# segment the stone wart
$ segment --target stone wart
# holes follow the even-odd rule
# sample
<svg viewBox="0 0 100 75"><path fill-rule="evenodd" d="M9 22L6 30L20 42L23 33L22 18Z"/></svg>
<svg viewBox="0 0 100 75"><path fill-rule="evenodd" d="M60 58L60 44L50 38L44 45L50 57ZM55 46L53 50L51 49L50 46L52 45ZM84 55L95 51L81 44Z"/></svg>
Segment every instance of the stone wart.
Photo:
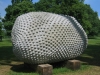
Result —
<svg viewBox="0 0 100 75"><path fill-rule="evenodd" d="M60 15L52 13L46 12L31 12L22 15L17 18L13 27L11 35L12 35L13 51L16 56L17 57L22 61L26 63L32 64L49 63L57 62L62 61L69 59L74 58L80 55L86 49L87 45L87 36L81 25L80 25L74 17L65 15Z"/></svg>

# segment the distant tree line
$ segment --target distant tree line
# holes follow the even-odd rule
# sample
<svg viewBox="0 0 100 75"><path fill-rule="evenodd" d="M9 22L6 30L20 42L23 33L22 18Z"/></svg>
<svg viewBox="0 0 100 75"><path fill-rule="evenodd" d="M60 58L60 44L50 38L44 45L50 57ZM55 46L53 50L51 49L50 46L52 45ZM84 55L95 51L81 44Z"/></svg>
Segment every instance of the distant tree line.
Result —
<svg viewBox="0 0 100 75"><path fill-rule="evenodd" d="M2 19L0 15L0 37L2 34Z"/></svg>
<svg viewBox="0 0 100 75"><path fill-rule="evenodd" d="M38 2L34 4L33 5L32 0L12 0L11 3L12 1L12 5L10 5L5 9L6 13L6 14L3 20L2 21L3 24L7 32L7 35L11 36L9 35L11 35L11 31L16 18L20 15L26 13L34 11L41 11L50 12L54 13L67 15L72 16L74 16L79 22L83 27L89 37L91 36L95 36L99 35L100 31L100 21L98 17L98 13L94 11L93 10L90 6L91 5L84 4L84 0L41 0Z"/></svg>
<svg viewBox="0 0 100 75"><path fill-rule="evenodd" d="M2 40L2 19L0 15L0 43Z"/></svg>

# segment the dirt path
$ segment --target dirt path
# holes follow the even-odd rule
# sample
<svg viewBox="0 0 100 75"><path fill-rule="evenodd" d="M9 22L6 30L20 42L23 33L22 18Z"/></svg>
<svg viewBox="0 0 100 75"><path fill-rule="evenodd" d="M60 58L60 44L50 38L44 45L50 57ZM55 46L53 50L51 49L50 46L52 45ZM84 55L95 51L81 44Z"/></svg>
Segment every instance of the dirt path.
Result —
<svg viewBox="0 0 100 75"><path fill-rule="evenodd" d="M7 75L10 70L11 66L7 65L2 65L4 66L0 66L0 75Z"/></svg>
<svg viewBox="0 0 100 75"><path fill-rule="evenodd" d="M7 65L0 65L0 75L8 75L11 70L12 65L19 65L24 63L22 62L13 62L15 61L11 62L11 64Z"/></svg>

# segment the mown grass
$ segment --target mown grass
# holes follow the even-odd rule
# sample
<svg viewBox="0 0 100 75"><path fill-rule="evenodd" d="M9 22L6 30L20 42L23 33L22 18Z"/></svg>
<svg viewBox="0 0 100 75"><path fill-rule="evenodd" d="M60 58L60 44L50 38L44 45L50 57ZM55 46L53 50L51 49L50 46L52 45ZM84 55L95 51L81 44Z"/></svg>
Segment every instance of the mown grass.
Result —
<svg viewBox="0 0 100 75"><path fill-rule="evenodd" d="M12 61L17 60L13 53L12 48L12 44L10 39L5 40L5 39L1 42L0 43L0 64L2 65L6 65L11 63Z"/></svg>
<svg viewBox="0 0 100 75"><path fill-rule="evenodd" d="M67 72L67 75L70 74L72 74L80 72L81 74L81 72L86 70L89 69L89 66L85 65L84 66L82 65L80 70L74 71L71 70L64 67L56 68L53 69L53 75L66 75ZM11 75L40 75L38 73L30 72L14 72L12 71L8 74Z"/></svg>
<svg viewBox="0 0 100 75"><path fill-rule="evenodd" d="M84 51L82 55L76 58L74 58L82 61L82 65L80 69L75 71L73 71L64 67L60 66L59 65L61 65L57 63L57 64L59 67L54 67L53 71L53 75L100 75L100 37L99 37L95 39L89 39L88 42L88 46L86 50ZM2 66L2 67L6 65L11 66L11 67L8 72L7 75L37 75L39 74L35 72L31 69L27 68L24 67L23 63L20 64L18 60L14 55L12 49L12 45L10 40L3 40L3 42L0 42L0 66ZM11 63L14 62L18 64L16 64L12 63L14 64Z"/></svg>
<svg viewBox="0 0 100 75"><path fill-rule="evenodd" d="M78 59L84 62L85 62L90 65L100 66L100 37L99 37L95 39L90 39L88 40L88 44L87 48L79 58L78 56Z"/></svg>

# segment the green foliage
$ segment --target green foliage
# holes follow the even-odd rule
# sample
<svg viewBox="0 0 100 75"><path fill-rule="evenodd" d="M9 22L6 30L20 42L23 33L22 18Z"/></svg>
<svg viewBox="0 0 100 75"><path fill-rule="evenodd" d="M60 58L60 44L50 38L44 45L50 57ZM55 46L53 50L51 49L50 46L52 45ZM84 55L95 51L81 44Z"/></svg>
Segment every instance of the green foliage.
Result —
<svg viewBox="0 0 100 75"><path fill-rule="evenodd" d="M99 34L100 25L100 21L98 17L97 12L94 12L89 5L86 4L84 8L85 8L83 17L82 18L82 24L85 29L87 32L89 36L95 36Z"/></svg>
<svg viewBox="0 0 100 75"><path fill-rule="evenodd" d="M2 19L0 16L0 37L4 37L6 32L4 29Z"/></svg>
<svg viewBox="0 0 100 75"><path fill-rule="evenodd" d="M0 22L0 36L2 36L2 22Z"/></svg>
<svg viewBox="0 0 100 75"><path fill-rule="evenodd" d="M53 12L54 13L67 15L74 16L79 22L83 27L88 35L89 36L97 36L100 32L100 21L96 12L93 11L89 5L85 4L84 5L84 0L41 0L37 3L35 3L35 6L34 4L36 10L38 11L42 11Z"/></svg>
<svg viewBox="0 0 100 75"><path fill-rule="evenodd" d="M3 19L4 24L6 31L7 29L7 34L10 35L12 27L16 18L17 17L22 14L32 11L40 11L51 12L59 14L69 15L70 16L74 16L79 22L83 27L89 37L92 36L97 36L100 32L100 20L99 20L97 12L94 12L90 6L91 5L84 4L84 0L38 0L40 1L34 4L33 5L32 0L11 0L12 4L13 5L10 5L5 9L7 13L6 14L5 19Z"/></svg>
<svg viewBox="0 0 100 75"><path fill-rule="evenodd" d="M11 2L12 4L19 3L23 1L31 1L32 3L32 0L11 0Z"/></svg>
<svg viewBox="0 0 100 75"><path fill-rule="evenodd" d="M0 36L2 36L2 20L1 22L2 19L0 15Z"/></svg>
<svg viewBox="0 0 100 75"><path fill-rule="evenodd" d="M4 19L3 18L3 23L5 28L7 32L7 35L10 36L13 25L15 20L19 15L23 14L34 11L35 10L33 6L33 3L29 0L12 0L12 5L10 5L5 9L6 11L6 15Z"/></svg>

